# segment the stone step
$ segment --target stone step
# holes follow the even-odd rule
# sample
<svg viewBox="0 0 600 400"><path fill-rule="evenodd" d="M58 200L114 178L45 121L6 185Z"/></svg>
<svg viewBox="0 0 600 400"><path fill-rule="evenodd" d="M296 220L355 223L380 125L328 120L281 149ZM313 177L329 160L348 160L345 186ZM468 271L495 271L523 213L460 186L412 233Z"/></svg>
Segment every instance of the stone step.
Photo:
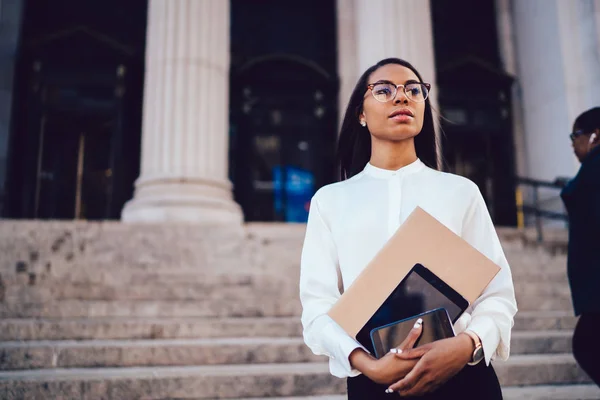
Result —
<svg viewBox="0 0 600 400"><path fill-rule="evenodd" d="M203 282L181 282L170 284L165 282L131 283L120 285L92 284L65 284L54 286L50 292L51 298L57 301L70 300L102 300L106 301L119 300L172 300L211 301L215 299L241 300L252 302L260 301L266 298L287 299L296 294L285 285L277 280L264 280L260 282L252 281L248 283L231 284L220 286ZM13 296L17 299L23 299L26 291L31 290L27 287L14 287L14 295L10 290L6 290L6 298Z"/></svg>
<svg viewBox="0 0 600 400"><path fill-rule="evenodd" d="M228 287L217 289L205 290L192 284L172 285L134 285L129 288L120 288L104 286L90 287L85 285L73 286L66 285L52 289L38 288L31 290L27 287L14 286L7 289L4 304L0 306L0 317L72 317L83 316L89 309L89 316L135 316L136 310L144 310L141 315L152 316L241 316L264 315L274 316L299 314L301 309L300 303L295 289L288 289L284 286L242 287ZM514 286L519 309L523 311L534 311L571 310L572 306L570 290L568 284L554 285L522 282ZM173 302L181 304L173 314L170 309ZM191 304L192 311L185 303ZM282 306L287 310L283 313Z"/></svg>
<svg viewBox="0 0 600 400"><path fill-rule="evenodd" d="M186 399L274 397L343 394L345 390L345 380L335 378L328 373L328 365L324 363L301 363L297 364L266 364L174 367L62 369L0 372L0 393L6 393L5 399L40 398L83 399L116 398L121 399L150 397L155 398L173 398ZM514 356L507 362L494 365L503 386L579 384L589 383L589 379L577 366L571 355L537 355L533 356Z"/></svg>
<svg viewBox="0 0 600 400"><path fill-rule="evenodd" d="M559 330L557 331L513 331L511 341L511 354L515 355L522 354L551 354L570 353L572 350L572 331L566 330Z"/></svg>
<svg viewBox="0 0 600 400"><path fill-rule="evenodd" d="M203 301L218 298L256 300L267 298L288 298L293 301L298 298L297 287L289 282L283 282L281 278L274 278L241 276L236 279L230 279L207 281L197 280L190 277L181 277L182 282L168 282L164 280L137 282L122 281L118 284L92 283L73 283L69 284L65 282L49 287L42 286L33 288L27 285L9 285L5 291L5 301L9 302L13 299L21 302L25 299L43 296L56 300L196 300ZM565 273L555 277L552 282L547 281L549 274L533 275L529 278L515 277L515 291L519 302L530 302L534 303L539 299L545 300L555 298L570 300L571 292ZM30 297L29 293L35 294Z"/></svg>
<svg viewBox="0 0 600 400"><path fill-rule="evenodd" d="M503 393L504 400L596 400L600 399L600 388L594 384L589 385L566 385L556 386L552 385L521 387L503 387Z"/></svg>
<svg viewBox="0 0 600 400"><path fill-rule="evenodd" d="M324 363L304 363L300 364L277 364L220 366L172 367L90 369L67 369L0 372L0 393L7 393L6 400L13 400L27 398L44 399L59 398L63 400L78 399L132 399L137 398L168 399L204 399L279 396L304 396L328 394L341 394L345 392L345 380L335 378L328 373L328 365Z"/></svg>
<svg viewBox="0 0 600 400"><path fill-rule="evenodd" d="M493 364L502 386L548 385L590 383L590 379L579 367L571 354L556 354L542 355L537 354L533 355L512 355L507 362L500 362Z"/></svg>
<svg viewBox="0 0 600 400"><path fill-rule="evenodd" d="M286 317L238 318L165 317L159 318L154 317L140 318L136 317L126 318L115 317L103 318L77 318L55 319L48 318L0 319L0 341L31 340L75 340L142 339L159 339L229 337L297 337L302 335L302 328L298 316ZM576 320L572 312L520 312L516 315L514 332L522 331L573 330Z"/></svg>
<svg viewBox="0 0 600 400"><path fill-rule="evenodd" d="M267 297L259 301L250 301L242 299L215 298L209 301L179 301L141 300L107 301L95 300L91 301L79 300L71 300L43 303L8 303L0 304L0 318L30 318L35 317L39 318L108 317L230 317L287 316L300 315L301 311L299 301L273 301Z"/></svg>
<svg viewBox="0 0 600 400"><path fill-rule="evenodd" d="M314 355L304 343L302 339L298 338L238 338L216 339L183 339L104 341L99 340L83 341L0 342L0 360L3 360L0 370L8 370L50 368L123 367L217 365L325 362L325 358Z"/></svg>
<svg viewBox="0 0 600 400"><path fill-rule="evenodd" d="M101 300L69 300L46 302L23 303L19 302L0 303L0 318L65 318L142 317L148 318L155 317L208 317L212 318L235 317L239 318L248 317L271 317L300 316L302 308L298 299L282 300L275 301L267 296L262 299L246 299L216 298L204 301L188 300L113 300L109 301ZM533 311L551 312L556 311L569 312L572 308L570 299L549 297L535 299L528 302L518 302L520 311L535 312Z"/></svg>
<svg viewBox="0 0 600 400"><path fill-rule="evenodd" d="M6 288L5 301L15 298L21 301L29 297L40 296L55 300L70 299L108 300L147 299L151 300L170 299L193 299L204 300L216 297L255 298L257 294L264 296L269 295L273 297L288 294L298 297L297 279L290 279L290 276L279 276L272 274L251 273L209 274L199 272L195 269L165 269L157 272L155 267L148 272L124 266L116 269L84 268L70 270L64 274L37 279L35 285L30 285L27 274L3 277Z"/></svg>
<svg viewBox="0 0 600 400"><path fill-rule="evenodd" d="M570 297L563 296L549 297L540 297L528 295L516 295L516 298L519 310L524 311L533 311L531 312L540 311L567 311L572 309L572 302Z"/></svg>
<svg viewBox="0 0 600 400"><path fill-rule="evenodd" d="M572 309L571 291L568 283L561 284L544 282L523 282L517 280L514 285L516 298L519 309L525 311L546 310L550 311L555 310L563 310L567 311Z"/></svg>
<svg viewBox="0 0 600 400"><path fill-rule="evenodd" d="M506 387L502 388L504 400L596 400L600 399L600 389L595 385L570 385L554 386L511 387ZM280 397L276 398L270 397L241 399L244 400L347 400L347 395L326 395L324 396L296 397Z"/></svg>
<svg viewBox="0 0 600 400"><path fill-rule="evenodd" d="M536 331L559 330L564 330L573 331L577 323L577 319L572 310L555 310L553 311L519 311L515 317L514 331Z"/></svg>
<svg viewBox="0 0 600 400"><path fill-rule="evenodd" d="M60 319L0 319L0 340L4 341L17 340L76 340L95 339L99 340L116 339L159 339L229 337L297 337L302 335L302 329L299 318L295 317L229 318L197 318L193 317L169 318L96 318L92 319L82 318Z"/></svg>
<svg viewBox="0 0 600 400"><path fill-rule="evenodd" d="M212 365L256 363L295 363L324 361L325 358L313 355L300 337L285 338L277 337L265 337L249 338L239 337L236 338L128 340L45 341L23 341L0 342L0 359L4 361L0 366L0 370L10 370L48 368L128 367L141 366L159 366ZM571 333L563 331L551 331L547 332L515 332L511 344L512 354L565 353L570 351Z"/></svg>

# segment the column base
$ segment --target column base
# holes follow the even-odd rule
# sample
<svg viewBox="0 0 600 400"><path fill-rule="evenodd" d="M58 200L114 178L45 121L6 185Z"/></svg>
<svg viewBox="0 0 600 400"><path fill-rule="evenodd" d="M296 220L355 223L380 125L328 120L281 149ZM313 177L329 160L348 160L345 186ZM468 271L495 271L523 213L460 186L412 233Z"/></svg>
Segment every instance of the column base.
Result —
<svg viewBox="0 0 600 400"><path fill-rule="evenodd" d="M244 222L241 207L232 199L231 184L227 181L200 178L190 178L156 177L148 178L140 177L136 183L136 188L134 198L126 203L122 212L121 218L122 222L187 222L187 223L240 225Z"/></svg>

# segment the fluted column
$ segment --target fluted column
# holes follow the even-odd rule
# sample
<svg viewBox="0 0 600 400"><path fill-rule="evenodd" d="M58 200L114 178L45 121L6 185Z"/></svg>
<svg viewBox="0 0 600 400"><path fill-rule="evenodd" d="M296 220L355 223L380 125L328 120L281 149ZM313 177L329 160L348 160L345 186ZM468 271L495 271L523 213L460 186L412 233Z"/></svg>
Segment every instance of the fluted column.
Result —
<svg viewBox="0 0 600 400"><path fill-rule="evenodd" d="M383 58L396 57L407 60L417 68L425 80L431 82L435 81L435 69L432 25L429 1L415 0L356 0L355 9L357 25L356 38L357 38L358 66L360 73Z"/></svg>
<svg viewBox="0 0 600 400"><path fill-rule="evenodd" d="M567 1L557 0L529 0L512 2L512 18L514 26L517 62L518 84L522 95L527 165L526 175L536 179L553 180L557 177L574 176L580 166L573 154L568 137L576 116L585 110L600 105L600 63L597 55L600 50L600 32L596 24L600 19L600 1L580 0Z"/></svg>
<svg viewBox="0 0 600 400"><path fill-rule="evenodd" d="M228 179L228 112L229 74L229 1L215 0L149 0L147 33L141 173L135 185L134 198L127 203L122 213L123 221L175 221L240 224L242 215L239 207L232 199L231 184Z"/></svg>
<svg viewBox="0 0 600 400"><path fill-rule="evenodd" d="M360 75L368 68L384 58L395 57L408 61L419 71L425 81L434 85L429 99L437 110L437 97L433 35L429 0L337 0L338 30L338 72L340 80L340 113L344 112L353 89ZM438 134L438 146L440 142Z"/></svg>
<svg viewBox="0 0 600 400"><path fill-rule="evenodd" d="M385 58L394 57L405 59L417 68L425 80L433 84L435 80L434 46L430 6L429 1L415 0L337 0L338 52L338 66L341 83L340 100L341 110L345 107L358 78L368 67ZM436 99L436 95L433 91L432 100Z"/></svg>

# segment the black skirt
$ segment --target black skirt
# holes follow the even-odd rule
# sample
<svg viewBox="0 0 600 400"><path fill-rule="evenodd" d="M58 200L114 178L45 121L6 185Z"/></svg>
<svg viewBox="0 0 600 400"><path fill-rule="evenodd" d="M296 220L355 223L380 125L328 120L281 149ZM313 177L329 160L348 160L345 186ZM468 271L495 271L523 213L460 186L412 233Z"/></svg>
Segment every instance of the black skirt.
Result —
<svg viewBox="0 0 600 400"><path fill-rule="evenodd" d="M442 386L432 393L418 398L410 397L411 399L430 400L446 400L450 399L467 400L479 400L483 399L488 400L502 400L502 393L498 379L492 366L487 367L483 361L475 366L467 366ZM385 385L380 385L372 381L364 375L360 375L356 377L348 378L347 382L348 400L389 400L400 398L397 393L387 394L384 391L389 387ZM408 399L408 397L402 397L402 399Z"/></svg>

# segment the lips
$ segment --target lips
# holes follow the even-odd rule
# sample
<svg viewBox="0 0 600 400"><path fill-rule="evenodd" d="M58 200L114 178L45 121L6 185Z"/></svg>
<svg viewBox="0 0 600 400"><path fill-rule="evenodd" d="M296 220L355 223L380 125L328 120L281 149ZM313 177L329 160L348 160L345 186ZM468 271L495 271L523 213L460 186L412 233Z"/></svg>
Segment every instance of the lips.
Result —
<svg viewBox="0 0 600 400"><path fill-rule="evenodd" d="M393 118L397 116L405 116L414 117L414 116L413 112L409 109L399 109L397 110L396 110L389 115L389 118Z"/></svg>

